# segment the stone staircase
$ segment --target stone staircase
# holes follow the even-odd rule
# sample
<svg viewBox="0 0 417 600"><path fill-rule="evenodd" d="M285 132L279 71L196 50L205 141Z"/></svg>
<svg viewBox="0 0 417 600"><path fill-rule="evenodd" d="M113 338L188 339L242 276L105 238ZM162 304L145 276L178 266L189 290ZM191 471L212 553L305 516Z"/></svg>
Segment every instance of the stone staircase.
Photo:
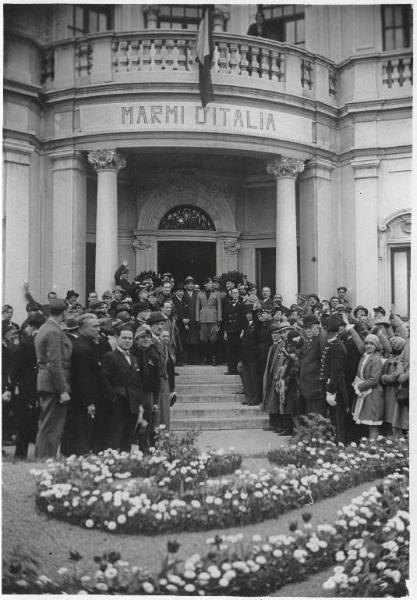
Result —
<svg viewBox="0 0 417 600"><path fill-rule="evenodd" d="M208 366L190 366L176 367L177 376L176 381L177 402L171 410L171 430L176 431L181 431L197 428L204 430L219 430L260 429L268 423L268 417L259 406L246 406L240 404L244 398L242 385L239 375L225 375L227 368L224 364L216 367Z"/></svg>

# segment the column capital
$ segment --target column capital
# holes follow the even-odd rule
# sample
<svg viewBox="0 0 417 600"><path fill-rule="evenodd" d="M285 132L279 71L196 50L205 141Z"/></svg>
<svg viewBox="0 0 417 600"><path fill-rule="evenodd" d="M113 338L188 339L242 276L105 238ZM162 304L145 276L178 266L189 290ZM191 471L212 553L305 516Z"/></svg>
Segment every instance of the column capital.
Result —
<svg viewBox="0 0 417 600"><path fill-rule="evenodd" d="M266 171L268 174L273 175L276 179L285 177L288 178L292 178L296 179L299 173L301 173L304 169L304 165L303 161L294 158L286 157L281 157L272 160L267 164Z"/></svg>
<svg viewBox="0 0 417 600"><path fill-rule="evenodd" d="M123 154L118 151L114 150L107 150L99 149L101 150L93 151L88 153L88 160L89 164L93 166L97 172L103 170L110 170L118 172L122 169L126 167L127 161Z"/></svg>

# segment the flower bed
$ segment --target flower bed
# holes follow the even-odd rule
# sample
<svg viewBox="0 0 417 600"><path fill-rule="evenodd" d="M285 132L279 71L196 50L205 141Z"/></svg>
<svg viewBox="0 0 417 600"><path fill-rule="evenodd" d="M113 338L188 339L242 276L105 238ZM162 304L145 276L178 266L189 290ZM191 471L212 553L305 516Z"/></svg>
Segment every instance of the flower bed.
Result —
<svg viewBox="0 0 417 600"><path fill-rule="evenodd" d="M321 524L313 531L309 522L311 515L303 514L304 525L290 524L290 535L275 535L263 540L260 536L253 536L251 542L244 543L242 534L218 536L207 541L211 548L204 556L196 554L183 561L177 558L179 543L169 541L167 555L158 574L152 575L122 561L119 554L111 553L95 558L98 568L94 574L82 573L81 563L77 562L74 573L64 568L59 571L60 581L53 581L40 574L35 564L17 558L4 566L3 574L3 593L45 593L45 592L135 594L214 595L258 596L271 593L288 583L302 580L309 574L319 571L339 561L354 560L361 573L363 565L370 563L379 571L385 570L385 578L390 578L398 586L369 588L380 596L389 593L395 595L404 587L404 569L400 570L395 562L395 554L399 541L397 533L402 533L404 547L400 560L405 566L408 553L408 527L407 523L408 497L408 468L401 473L397 472L387 477L381 485L372 488L355 499L341 511L335 525ZM340 586L346 579L340 576L336 584ZM82 557L74 553L73 560L80 561ZM387 566L377 565L384 560ZM381 550L373 551L380 544ZM397 571L402 575L399 582ZM392 535L397 536L394 542Z"/></svg>

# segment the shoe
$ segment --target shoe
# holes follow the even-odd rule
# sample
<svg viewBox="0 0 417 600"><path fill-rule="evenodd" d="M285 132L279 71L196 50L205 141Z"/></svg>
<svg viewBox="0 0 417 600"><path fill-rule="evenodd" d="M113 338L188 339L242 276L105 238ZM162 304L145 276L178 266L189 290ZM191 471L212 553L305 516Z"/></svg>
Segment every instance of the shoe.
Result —
<svg viewBox="0 0 417 600"><path fill-rule="evenodd" d="M242 401L241 404L242 405L250 405L250 403L246 401Z"/></svg>

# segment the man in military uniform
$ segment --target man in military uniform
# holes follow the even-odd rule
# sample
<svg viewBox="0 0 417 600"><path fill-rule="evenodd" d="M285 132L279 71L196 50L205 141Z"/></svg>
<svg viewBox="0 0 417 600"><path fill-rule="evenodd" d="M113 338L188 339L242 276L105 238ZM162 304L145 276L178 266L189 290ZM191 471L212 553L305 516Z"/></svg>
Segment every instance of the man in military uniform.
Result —
<svg viewBox="0 0 417 600"><path fill-rule="evenodd" d="M226 342L228 370L226 374L230 375L237 374L237 365L240 359L241 348L240 339L240 335L245 325L244 310L244 305L242 300L239 296L238 288L234 288L231 292L231 298L229 302L224 303L223 308L223 318L224 338Z"/></svg>

